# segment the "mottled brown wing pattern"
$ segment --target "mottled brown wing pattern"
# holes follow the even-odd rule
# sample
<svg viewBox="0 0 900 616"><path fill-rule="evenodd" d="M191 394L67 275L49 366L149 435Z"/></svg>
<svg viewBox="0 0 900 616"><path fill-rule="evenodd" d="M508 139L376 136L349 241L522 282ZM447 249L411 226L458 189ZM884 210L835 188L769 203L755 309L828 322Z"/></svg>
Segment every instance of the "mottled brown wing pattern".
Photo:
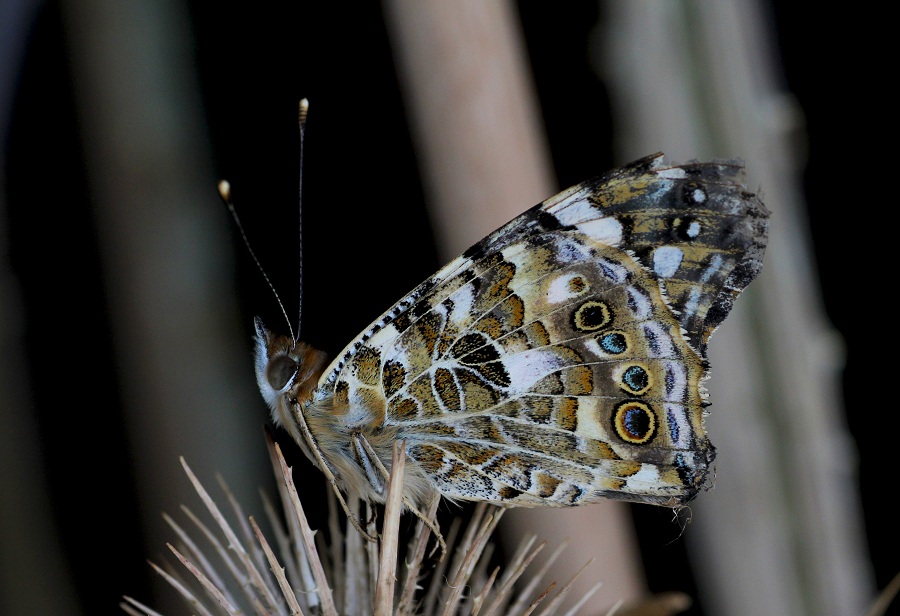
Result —
<svg viewBox="0 0 900 616"><path fill-rule="evenodd" d="M705 483L714 452L703 427L706 345L713 329L725 318L735 298L759 271L766 240L767 213L760 200L743 188L742 167L735 163L700 163L667 167L659 154L570 189L524 213L471 248L399 302L354 341L324 373L309 409L328 408L350 435L370 441L382 462L389 461L388 441L403 438L413 467L447 497L523 505L576 505L605 497L668 505L686 503ZM330 455L352 457L347 447Z"/></svg>

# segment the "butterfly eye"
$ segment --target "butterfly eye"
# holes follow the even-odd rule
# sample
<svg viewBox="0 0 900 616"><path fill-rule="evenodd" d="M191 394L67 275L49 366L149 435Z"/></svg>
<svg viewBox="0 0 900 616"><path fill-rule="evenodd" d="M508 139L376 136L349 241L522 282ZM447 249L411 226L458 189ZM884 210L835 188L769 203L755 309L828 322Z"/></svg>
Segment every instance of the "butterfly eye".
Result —
<svg viewBox="0 0 900 616"><path fill-rule="evenodd" d="M266 372L266 377L271 387L276 390L281 390L289 384L299 369L299 364L290 357L286 355L281 355L269 361Z"/></svg>

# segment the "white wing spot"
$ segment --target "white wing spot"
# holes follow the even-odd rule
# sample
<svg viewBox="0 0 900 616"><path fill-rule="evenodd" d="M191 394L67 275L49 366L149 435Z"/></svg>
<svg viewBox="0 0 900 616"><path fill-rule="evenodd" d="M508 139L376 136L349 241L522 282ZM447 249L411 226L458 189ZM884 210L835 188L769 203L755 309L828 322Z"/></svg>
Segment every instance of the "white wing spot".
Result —
<svg viewBox="0 0 900 616"><path fill-rule="evenodd" d="M587 338L589 339L584 340L584 347L595 356L603 356L608 354L603 352L600 346L596 340L592 338Z"/></svg>
<svg viewBox="0 0 900 616"><path fill-rule="evenodd" d="M693 195L693 199L695 203L703 203L706 199L706 195L704 191L698 188L694 190Z"/></svg>
<svg viewBox="0 0 900 616"><path fill-rule="evenodd" d="M577 224L577 228L585 234L595 240L606 245L612 246L616 246L621 243L623 230L622 224L617 220L611 217L605 217Z"/></svg>
<svg viewBox="0 0 900 616"><path fill-rule="evenodd" d="M584 294L590 289L590 286L581 274L574 273L565 275L558 276L550 282L547 292L547 301L554 304L566 301Z"/></svg>
<svg viewBox="0 0 900 616"><path fill-rule="evenodd" d="M666 404L664 408L666 409L666 424L668 424L669 433L674 448L690 448L691 444L692 427L684 406L680 404ZM676 434L678 438L675 438Z"/></svg>
<svg viewBox="0 0 900 616"><path fill-rule="evenodd" d="M697 221L693 221L688 225L687 233L688 237L693 238L697 237L700 233L701 227L700 223Z"/></svg>
<svg viewBox="0 0 900 616"><path fill-rule="evenodd" d="M628 478L628 485L635 483L659 484L660 478L659 469L653 465L649 464L642 464L640 470L632 476Z"/></svg>
<svg viewBox="0 0 900 616"><path fill-rule="evenodd" d="M516 354L512 358L502 361L511 381L517 390L528 390L540 379L564 367L567 363L563 358L541 349L534 349Z"/></svg>
<svg viewBox="0 0 900 616"><path fill-rule="evenodd" d="M587 200L576 200L557 209L552 212L562 226L573 226L588 220L595 219L598 213L595 207Z"/></svg>
<svg viewBox="0 0 900 616"><path fill-rule="evenodd" d="M642 320L649 319L652 315L652 305L649 298L639 291L632 287L628 287L626 291L634 308L633 313L637 319Z"/></svg>
<svg viewBox="0 0 900 616"><path fill-rule="evenodd" d="M453 303L453 307L451 312L448 316L448 322L458 326L463 326L469 323L475 310L474 305L475 298L473 286L467 285L462 287L452 295L450 299Z"/></svg>
<svg viewBox="0 0 900 616"><path fill-rule="evenodd" d="M694 287L690 292L687 300L684 305L683 315L682 320L684 317L696 314L699 305L700 295L700 290ZM710 264L700 277L700 282L704 284L708 282L716 272L720 270L723 263L721 255L716 254L711 260Z"/></svg>
<svg viewBox="0 0 900 616"><path fill-rule="evenodd" d="M671 246L662 246L655 250L653 256L653 261L654 271L659 277L666 278L672 277L677 271L683 258L683 251L677 247Z"/></svg>
<svg viewBox="0 0 900 616"><path fill-rule="evenodd" d="M703 273L700 280L703 283L707 283L711 279L713 275L721 269L723 263L723 259L720 255L716 254L711 260L709 266Z"/></svg>
<svg viewBox="0 0 900 616"><path fill-rule="evenodd" d="M671 358L676 356L673 341L668 331L658 322L649 321L643 325L645 337L652 337L654 344L648 345L647 352L647 357L658 358Z"/></svg>
<svg viewBox="0 0 900 616"><path fill-rule="evenodd" d="M657 173L658 177L665 179L683 179L687 177L686 171L682 168L676 167L671 167L659 170Z"/></svg>
<svg viewBox="0 0 900 616"><path fill-rule="evenodd" d="M688 384L687 375L683 364L676 362L666 362L666 367L667 383L666 387L669 392L666 397L666 401L672 401L677 402L683 400L686 395ZM672 382L668 383L668 378L672 378Z"/></svg>

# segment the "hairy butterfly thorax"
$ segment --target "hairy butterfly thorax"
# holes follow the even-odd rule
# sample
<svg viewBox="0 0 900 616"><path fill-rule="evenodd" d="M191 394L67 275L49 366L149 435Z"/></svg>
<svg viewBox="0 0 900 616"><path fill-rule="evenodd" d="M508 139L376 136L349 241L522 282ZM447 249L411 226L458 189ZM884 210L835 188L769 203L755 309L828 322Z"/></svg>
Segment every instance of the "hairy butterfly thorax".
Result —
<svg viewBox="0 0 900 616"><path fill-rule="evenodd" d="M324 391L317 391L317 383L327 363L326 355L303 342L294 341L291 337L273 335L256 319L256 368L258 385L272 412L273 421L288 431L313 463L335 477L338 483L358 496L374 502L384 502L387 470L391 465L391 449L397 437L397 430L386 426L384 414L375 410L377 406L351 405ZM413 489L413 503L422 504L435 492L419 479L419 489ZM407 476L407 483L416 486L416 479Z"/></svg>
<svg viewBox="0 0 900 616"><path fill-rule="evenodd" d="M486 501L505 506L573 506L608 498L676 507L687 502L706 486L715 454L705 429L708 340L741 293L759 272L767 240L768 214L760 199L744 187L742 164L732 161L670 165L658 153L569 189L528 210L469 249L388 309L326 366L323 354L289 337L273 336L257 321L257 378L276 422L284 426L336 488L370 500L382 501L394 441L403 440L407 460L406 505L415 508L437 493L451 499Z"/></svg>

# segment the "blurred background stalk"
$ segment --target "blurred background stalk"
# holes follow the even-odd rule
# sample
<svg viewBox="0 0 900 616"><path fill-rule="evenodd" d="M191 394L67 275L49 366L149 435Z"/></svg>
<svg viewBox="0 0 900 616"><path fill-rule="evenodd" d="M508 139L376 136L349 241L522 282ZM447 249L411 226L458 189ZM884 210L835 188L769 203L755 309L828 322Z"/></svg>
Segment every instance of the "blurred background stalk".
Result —
<svg viewBox="0 0 900 616"><path fill-rule="evenodd" d="M709 430L718 449L716 487L693 504L693 522L685 534L706 606L714 614L861 614L874 593L871 565L867 562L858 489L855 483L856 453L848 437L838 378L845 359L842 340L825 315L809 238L801 175L806 155L803 112L786 88L769 20L756 2L638 2L606 2L609 19L597 38L596 59L608 81L614 111L618 160L623 162L658 148L677 160L740 156L747 164L749 189L761 189L766 206L773 212L763 275L749 288L710 345L711 378L708 383L712 403Z"/></svg>
<svg viewBox="0 0 900 616"><path fill-rule="evenodd" d="M257 502L257 488L266 470L263 459L253 453L260 441L260 419L246 412L258 403L247 368L248 359L239 336L236 286L231 282L229 237L220 223L224 211L218 200L195 63L189 14L184 3L175 1L149 3L136 1L82 0L60 3L67 38L87 176L93 202L117 370L121 380L123 412L141 511L152 514L143 521L149 545L162 546L166 537L159 522L159 511L174 511L190 497L176 459L187 454L194 469L209 476L218 471L227 477L240 502Z"/></svg>
<svg viewBox="0 0 900 616"><path fill-rule="evenodd" d="M27 0L0 2L0 252L4 257L0 262L0 495L0 584L0 612L7 614L54 614L77 613L78 605L74 582L63 554L49 496L50 486L40 447L34 436L39 430L31 391L32 377L27 368L24 306L20 284L9 260L6 187L7 149L12 112L30 27L38 11L39 3Z"/></svg>
<svg viewBox="0 0 900 616"><path fill-rule="evenodd" d="M556 181L518 16L513 3L470 0L449 4L438 0L384 0L385 11L424 181L441 260L448 261L523 210L523 204L540 202L562 189ZM589 601L584 613L603 613L620 600L632 601L646 594L646 585L640 572L637 544L626 504L610 501L585 507L568 509L513 509L505 514L500 527L506 545L515 546L526 533L535 533L552 547L571 540L571 545L549 575L551 579L568 579L587 561L598 558L589 574L577 579L573 596L583 595L600 579L605 587Z"/></svg>

